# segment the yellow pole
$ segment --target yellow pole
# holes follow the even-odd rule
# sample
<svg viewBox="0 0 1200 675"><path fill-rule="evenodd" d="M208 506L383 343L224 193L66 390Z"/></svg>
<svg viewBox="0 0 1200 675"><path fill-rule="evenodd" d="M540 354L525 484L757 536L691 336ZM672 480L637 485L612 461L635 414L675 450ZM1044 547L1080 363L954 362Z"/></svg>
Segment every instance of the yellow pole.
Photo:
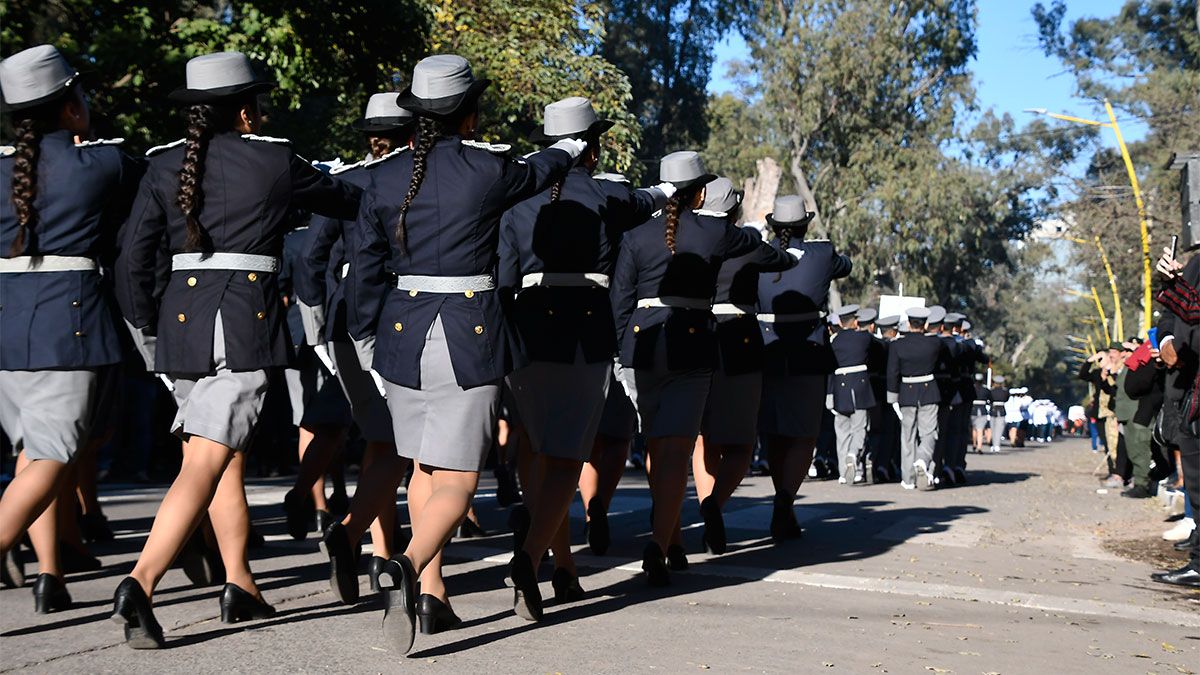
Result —
<svg viewBox="0 0 1200 675"><path fill-rule="evenodd" d="M1070 351L1089 356L1092 354L1084 350L1084 349L1073 347L1066 347Z"/></svg>
<svg viewBox="0 0 1200 675"><path fill-rule="evenodd" d="M1123 317L1118 288L1115 277L1109 260L1097 234L1094 238L1095 243L1098 249L1105 268L1114 302L1114 327L1117 341L1124 342L1123 323Z"/></svg>
<svg viewBox="0 0 1200 675"><path fill-rule="evenodd" d="M1099 315L1106 345L1112 341L1108 326L1108 321L1098 295L1096 288L1093 286L1091 289L1091 294Z"/></svg>
<svg viewBox="0 0 1200 675"><path fill-rule="evenodd" d="M1142 336L1146 335L1151 326L1152 318L1152 268L1149 243L1149 236L1144 204L1140 191L1138 180L1129 154L1112 107L1109 101L1105 99L1105 107L1111 122L1111 126L1116 136L1134 195L1139 218L1143 260L1143 309Z"/></svg>

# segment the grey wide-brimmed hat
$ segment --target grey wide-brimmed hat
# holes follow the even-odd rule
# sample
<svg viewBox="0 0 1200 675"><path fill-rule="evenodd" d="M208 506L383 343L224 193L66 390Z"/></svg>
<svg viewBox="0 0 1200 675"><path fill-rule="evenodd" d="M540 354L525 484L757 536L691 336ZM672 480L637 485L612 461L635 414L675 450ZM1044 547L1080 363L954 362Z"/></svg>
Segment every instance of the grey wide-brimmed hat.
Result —
<svg viewBox="0 0 1200 675"><path fill-rule="evenodd" d="M885 317L880 318L875 321L877 327L882 328L889 328L898 326L901 318L899 315L890 315Z"/></svg>
<svg viewBox="0 0 1200 675"><path fill-rule="evenodd" d="M945 308L939 305L934 305L928 308L929 314L927 322L929 324L940 324L944 322L947 314Z"/></svg>
<svg viewBox="0 0 1200 675"><path fill-rule="evenodd" d="M962 314L957 312L948 312L945 317L945 323L950 326L957 326L962 324L966 317Z"/></svg>
<svg viewBox="0 0 1200 675"><path fill-rule="evenodd" d="M865 324L875 322L879 312L873 308L862 308L858 313L856 318L861 323Z"/></svg>
<svg viewBox="0 0 1200 675"><path fill-rule="evenodd" d="M660 162L660 181L672 183L676 188L682 189L696 185L705 185L716 178L716 174L708 173L699 154L694 151L677 151L664 156Z"/></svg>
<svg viewBox="0 0 1200 675"><path fill-rule="evenodd" d="M1005 383L1005 377L1000 375L993 376L993 384L1001 384Z"/></svg>
<svg viewBox="0 0 1200 675"><path fill-rule="evenodd" d="M530 141L543 145L550 145L562 139L581 139L587 137L597 137L612 127L616 123L598 117L589 99L577 96L563 99L547 105L544 111L544 121L542 127L535 129L530 135Z"/></svg>
<svg viewBox="0 0 1200 675"><path fill-rule="evenodd" d="M920 307L912 307L907 310L906 314L909 320L925 322L930 318L931 312L930 308Z"/></svg>
<svg viewBox="0 0 1200 675"><path fill-rule="evenodd" d="M15 111L31 108L51 102L65 94L78 79L79 74L52 45L39 45L21 51L0 62L0 91L3 95L3 106L6 111Z"/></svg>
<svg viewBox="0 0 1200 675"><path fill-rule="evenodd" d="M724 213L728 214L734 211L742 201L743 193L736 189L732 181L725 177L717 177L706 184L706 195L701 209L715 213Z"/></svg>
<svg viewBox="0 0 1200 675"><path fill-rule="evenodd" d="M469 61L460 56L446 54L427 57L418 62L414 68L411 86L405 89L396 99L397 104L419 116L441 119L453 116L467 104L475 101L478 97L492 82L488 79L475 79Z"/></svg>
<svg viewBox="0 0 1200 675"><path fill-rule="evenodd" d="M190 104L201 104L217 102L231 97L261 93L274 88L274 83L259 76L256 72L251 61L245 54L235 51L225 51L194 57L186 63L186 85L171 92L168 97L172 101Z"/></svg>
<svg viewBox="0 0 1200 675"><path fill-rule="evenodd" d="M415 124L417 119L411 112L398 106L396 102L397 96L395 92L373 94L370 98L366 107L363 118L355 121L351 126L356 130L367 133L396 131Z"/></svg>
<svg viewBox="0 0 1200 675"><path fill-rule="evenodd" d="M767 223L774 227L804 227L816 216L815 212L808 211L802 197L795 195L787 195L775 198L772 212L766 216Z"/></svg>

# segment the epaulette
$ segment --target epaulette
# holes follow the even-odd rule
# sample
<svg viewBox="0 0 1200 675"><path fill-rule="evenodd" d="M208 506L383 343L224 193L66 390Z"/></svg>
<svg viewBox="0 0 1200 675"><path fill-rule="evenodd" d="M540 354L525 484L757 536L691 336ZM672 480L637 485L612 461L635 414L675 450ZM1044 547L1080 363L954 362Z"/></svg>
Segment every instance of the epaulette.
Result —
<svg viewBox="0 0 1200 675"><path fill-rule="evenodd" d="M717 218L724 218L728 217L728 213L723 211L715 211L704 209L696 209L692 212L697 215L714 217Z"/></svg>
<svg viewBox="0 0 1200 675"><path fill-rule="evenodd" d="M310 163L315 168L324 173L331 174L344 165L344 163L339 157L331 160L315 160Z"/></svg>
<svg viewBox="0 0 1200 675"><path fill-rule="evenodd" d="M334 167L329 171L330 175L336 175L355 168L365 165L366 160L360 160L360 161L348 164L342 164Z"/></svg>
<svg viewBox="0 0 1200 675"><path fill-rule="evenodd" d="M365 168L377 165L387 161L410 149L406 146L404 146L386 154L378 158L362 162L361 165Z"/></svg>
<svg viewBox="0 0 1200 675"><path fill-rule="evenodd" d="M593 179L618 183L628 184L630 181L624 175L617 173L597 173L592 176Z"/></svg>
<svg viewBox="0 0 1200 675"><path fill-rule="evenodd" d="M289 145L292 143L289 139L258 135L256 134L242 134L241 137L246 140L272 143L277 144Z"/></svg>
<svg viewBox="0 0 1200 675"><path fill-rule="evenodd" d="M468 147L484 150L497 154L504 154L510 152L513 147L509 144L494 144L478 141L463 139L462 144Z"/></svg>
<svg viewBox="0 0 1200 675"><path fill-rule="evenodd" d="M170 143L153 147L146 151L145 156L150 157L182 144L187 140L184 137Z"/></svg>
<svg viewBox="0 0 1200 675"><path fill-rule="evenodd" d="M15 155L16 149L13 145L2 145L0 148L0 158L5 157L9 157Z"/></svg>
<svg viewBox="0 0 1200 675"><path fill-rule="evenodd" d="M122 144L126 140L123 138L114 138L110 139L100 139L84 141L75 144L76 147L80 147L113 146Z"/></svg>
<svg viewBox="0 0 1200 675"><path fill-rule="evenodd" d="M822 239L805 239L803 243L828 243L831 241L827 238Z"/></svg>

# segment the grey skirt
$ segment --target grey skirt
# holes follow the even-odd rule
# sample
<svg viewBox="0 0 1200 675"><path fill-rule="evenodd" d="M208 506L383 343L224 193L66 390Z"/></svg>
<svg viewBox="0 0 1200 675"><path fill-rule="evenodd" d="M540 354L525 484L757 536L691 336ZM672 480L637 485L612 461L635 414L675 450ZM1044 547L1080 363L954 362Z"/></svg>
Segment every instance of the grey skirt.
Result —
<svg viewBox="0 0 1200 675"><path fill-rule="evenodd" d="M429 328L420 362L420 389L410 389L385 380L388 407L391 412L397 453L430 467L452 470L477 472L481 470L493 443L499 406L500 384L496 383L465 389L457 384L442 322L439 315Z"/></svg>
<svg viewBox="0 0 1200 675"><path fill-rule="evenodd" d="M357 425L363 438L369 442L390 444L394 442L392 420L386 401L380 393L368 371L362 369L354 344L343 342L334 342L329 344L331 357L337 369L337 377L346 400L353 420Z"/></svg>
<svg viewBox="0 0 1200 675"><path fill-rule="evenodd" d="M695 437L699 435L713 372L711 369L669 370L665 365L667 361L665 348L661 340L655 358L656 367L652 369L634 371L631 395L639 415L641 431L646 438L679 437Z"/></svg>
<svg viewBox="0 0 1200 675"><path fill-rule="evenodd" d="M767 373L763 379L763 391L759 419L760 433L798 438L817 438L820 434L828 379L823 375L778 375Z"/></svg>
<svg viewBox="0 0 1200 675"><path fill-rule="evenodd" d="M305 427L322 426L348 427L351 421L351 410L337 378L330 374L310 346L304 345L299 349L295 368L288 368L284 371L292 414L292 425Z"/></svg>
<svg viewBox="0 0 1200 675"><path fill-rule="evenodd" d="M174 396L178 410L172 425L172 432L186 442L189 436L196 436L217 442L235 450L246 450L261 415L269 381L267 370L231 371L227 368L222 318L219 311L214 322L213 373L194 377L182 377L174 380Z"/></svg>
<svg viewBox="0 0 1200 675"><path fill-rule="evenodd" d="M713 375L701 429L705 442L728 445L753 445L757 439L759 409L762 396L762 372L755 372L737 375L728 375L718 369Z"/></svg>
<svg viewBox="0 0 1200 675"><path fill-rule="evenodd" d="M509 375L508 382L519 409L522 422L529 436L534 450L551 457L583 462L589 458L604 408L611 371L611 362L586 363L578 356L575 364L567 364L537 361Z"/></svg>
<svg viewBox="0 0 1200 675"><path fill-rule="evenodd" d="M619 365L615 365L611 376L597 433L610 439L621 441L632 441L638 430L637 412L632 401L627 393L619 375Z"/></svg>
<svg viewBox="0 0 1200 675"><path fill-rule="evenodd" d="M96 370L55 370L17 371L0 371L0 424L18 452L24 451L29 460L45 459L64 463L69 462L87 441L98 381Z"/></svg>

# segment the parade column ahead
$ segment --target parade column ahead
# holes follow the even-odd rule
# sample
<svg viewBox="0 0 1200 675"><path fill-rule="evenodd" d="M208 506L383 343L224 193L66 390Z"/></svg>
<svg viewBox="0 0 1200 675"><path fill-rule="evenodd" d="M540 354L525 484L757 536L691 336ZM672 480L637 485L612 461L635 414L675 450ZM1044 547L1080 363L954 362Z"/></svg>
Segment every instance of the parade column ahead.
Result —
<svg viewBox="0 0 1200 675"><path fill-rule="evenodd" d="M86 440L97 393L97 368L121 361L122 355L107 285L101 282L101 267L112 263L108 256L120 224L127 215L141 170L115 146L119 141L86 141L90 134L90 112L76 72L51 45L41 45L18 53L0 63L0 84L4 111L12 115L17 145L0 150L0 189L8 192L0 202L0 389L0 424L18 452L16 475L0 499L0 567L5 585L24 585L24 569L16 557L21 538L27 531L38 559L39 575L34 585L35 611L42 613L67 609L71 604L60 564L55 496Z"/></svg>
<svg viewBox="0 0 1200 675"><path fill-rule="evenodd" d="M938 423L938 410L941 397L934 375L949 359L948 348L938 336L924 333L931 309L919 307L908 309L909 330L890 345L887 374L888 402L899 407L901 422L901 458L902 488L930 490L935 488L934 454L939 432Z"/></svg>
<svg viewBox="0 0 1200 675"><path fill-rule="evenodd" d="M496 289L498 233L502 213L565 176L587 143L566 139L522 160L507 156L508 146L491 146L473 140L479 122L478 99L490 81L476 79L465 59L451 54L424 58L414 69L411 88L400 94L396 103L421 118L415 150L399 155L375 168L360 210L350 257L352 273L348 279L350 333L364 345L374 342L373 368L382 379L394 425L397 451L418 464L408 490L414 535L404 554L392 557L378 577L385 602L384 632L401 653L412 647L417 617L416 577L421 576L422 605L433 621L450 611L440 570L441 549L467 513L496 427L500 384L513 365L513 343ZM331 527L324 540L332 562L331 584L356 585L353 546L384 502L392 499L400 476L365 475L348 519Z"/></svg>
<svg viewBox="0 0 1200 675"><path fill-rule="evenodd" d="M860 485L867 483L866 445L870 424L869 411L877 405L869 369L871 363L877 360L875 353L878 348L872 335L858 330L858 305L846 305L836 312L840 327L830 338L831 348L834 355L836 368L830 379L826 405L834 414L834 424L837 441L838 460L841 473L839 480L842 484Z"/></svg>

